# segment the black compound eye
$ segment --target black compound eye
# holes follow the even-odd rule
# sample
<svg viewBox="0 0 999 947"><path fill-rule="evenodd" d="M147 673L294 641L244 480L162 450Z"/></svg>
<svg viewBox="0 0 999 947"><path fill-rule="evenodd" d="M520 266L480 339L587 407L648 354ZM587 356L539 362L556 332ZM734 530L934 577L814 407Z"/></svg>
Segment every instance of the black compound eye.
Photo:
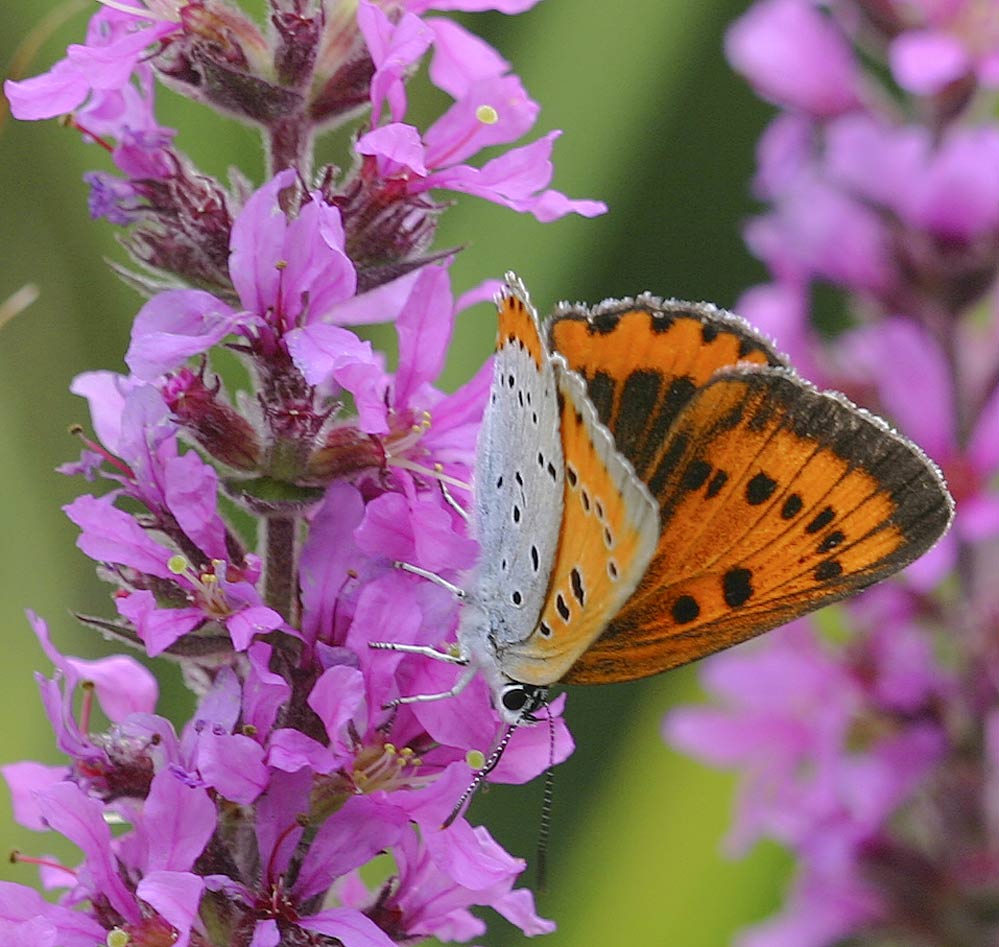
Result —
<svg viewBox="0 0 999 947"><path fill-rule="evenodd" d="M533 722L537 719L533 715L534 711L546 704L547 696L547 690L544 686L533 685L517 682L512 682L504 686L500 699L503 709L509 713L520 714L523 721Z"/></svg>
<svg viewBox="0 0 999 947"><path fill-rule="evenodd" d="M505 709L512 712L519 712L528 704L528 692L526 686L521 684L510 684L505 687L502 694L501 699L502 704Z"/></svg>

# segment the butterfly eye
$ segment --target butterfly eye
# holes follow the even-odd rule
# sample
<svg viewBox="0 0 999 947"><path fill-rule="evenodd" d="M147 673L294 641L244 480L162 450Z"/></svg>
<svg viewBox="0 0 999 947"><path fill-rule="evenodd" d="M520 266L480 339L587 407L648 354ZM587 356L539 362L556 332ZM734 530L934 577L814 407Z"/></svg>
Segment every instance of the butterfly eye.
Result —
<svg viewBox="0 0 999 947"><path fill-rule="evenodd" d="M528 702L528 694L527 685L519 683L512 683L504 686L501 696L501 702L504 709L511 712L518 712L522 710Z"/></svg>
<svg viewBox="0 0 999 947"><path fill-rule="evenodd" d="M500 697L501 708L508 713L519 715L522 720L534 722L533 711L545 704L547 696L547 690L544 686L531 685L518 682L510 682L503 687Z"/></svg>

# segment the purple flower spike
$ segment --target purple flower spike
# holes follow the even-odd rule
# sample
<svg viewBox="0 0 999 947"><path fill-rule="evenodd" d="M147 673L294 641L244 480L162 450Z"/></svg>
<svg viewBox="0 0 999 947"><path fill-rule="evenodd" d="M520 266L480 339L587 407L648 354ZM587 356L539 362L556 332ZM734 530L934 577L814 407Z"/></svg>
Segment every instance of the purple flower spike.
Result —
<svg viewBox="0 0 999 947"><path fill-rule="evenodd" d="M354 4L275 4L266 34L233 3L139 0L96 12L87 39L44 75L5 86L16 117L62 115L115 166L88 173L91 214L115 222L130 262L118 270L143 293L125 360L131 374L85 371L71 385L91 413L79 460L59 469L90 484L64 510L79 530L78 543L113 589L110 615L82 616L82 623L117 641L178 663L197 706L177 727L156 712L157 686L146 667L124 654L89 661L60 654L40 618L28 617L56 673L36 680L62 764L24 762L2 766L20 825L59 835L81 852L77 866L25 854L57 904L20 885L0 884L0 942L55 947L279 947L284 944L386 947L427 937L468 940L486 931L477 910L489 906L530 937L554 930L517 881L526 866L462 813L471 781L528 782L573 752L561 695L511 733L482 679L452 698L413 703L399 699L450 690L464 669L422 654L371 647L378 642L448 650L462 617L458 588L481 552L468 532L479 428L494 374L488 359L454 392L438 388L459 314L496 294L497 280L453 288L451 265L458 251L434 246L442 190L475 195L544 221L607 210L552 189L555 130L524 144L540 110L504 57L464 26L427 11L525 11L537 0L361 0ZM177 149L182 136L157 121L157 84L254 125L266 142L260 185L237 167L222 184ZM407 115L411 82L427 75L451 102L426 128ZM345 136L335 165L319 166L313 146L326 131L363 112L356 137ZM389 357L357 326L394 323L398 358ZM370 893L358 879L373 860L393 873ZM439 583L397 567L397 560L438 575Z"/></svg>
<svg viewBox="0 0 999 947"><path fill-rule="evenodd" d="M799 865L783 910L735 940L746 947L947 943L963 928L972 942L995 940L999 926L978 912L979 897L999 891L994 853L994 708L999 702L995 650L988 646L997 606L993 545L999 532L999 363L995 298L999 265L999 161L994 93L999 79L999 22L991 5L970 1L812 4L809 0L757 0L728 32L728 57L761 94L782 109L759 141L755 192L766 208L746 228L746 242L769 269L769 280L745 293L738 310L774 337L803 375L885 416L939 465L957 505L953 529L898 578L856 597L822 624L821 645L799 623L750 648L708 661L702 676L715 705L676 711L666 720L665 738L711 763L741 771L740 811L730 841L739 849L764 836L790 847Z"/></svg>

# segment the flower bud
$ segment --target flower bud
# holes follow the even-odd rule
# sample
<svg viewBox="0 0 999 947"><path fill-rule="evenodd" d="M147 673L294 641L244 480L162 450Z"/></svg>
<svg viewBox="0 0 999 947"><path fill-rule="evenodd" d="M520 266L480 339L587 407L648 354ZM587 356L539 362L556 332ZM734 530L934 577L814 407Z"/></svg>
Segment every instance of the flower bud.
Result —
<svg viewBox="0 0 999 947"><path fill-rule="evenodd" d="M182 369L165 381L162 391L165 401L180 422L212 457L238 470L255 471L260 463L261 447L257 434L249 422L219 397L220 382L211 389L204 384L203 370L197 374L187 369Z"/></svg>
<svg viewBox="0 0 999 947"><path fill-rule="evenodd" d="M366 470L383 468L387 457L381 441L377 436L367 434L352 426L344 426L332 429L321 446L309 458L306 475L307 482L326 483Z"/></svg>

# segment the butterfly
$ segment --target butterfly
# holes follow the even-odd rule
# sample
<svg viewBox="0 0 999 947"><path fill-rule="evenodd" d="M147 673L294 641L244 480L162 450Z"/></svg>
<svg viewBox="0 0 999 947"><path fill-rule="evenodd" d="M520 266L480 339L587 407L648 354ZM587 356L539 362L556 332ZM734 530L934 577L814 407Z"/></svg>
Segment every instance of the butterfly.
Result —
<svg viewBox="0 0 999 947"><path fill-rule="evenodd" d="M498 298L498 329L493 378L478 441L471 526L481 556L463 589L457 649L447 654L418 646L381 645L447 659L468 669L447 693L402 697L400 703L437 699L458 693L476 673L484 674L501 717L510 725L531 719L553 683L600 684L647 677L719 651L864 588L898 571L927 551L947 531L954 505L939 470L918 447L839 393L819 390L796 375L772 345L743 320L710 304L663 300L647 294L595 306L560 304L543 329L522 283L510 273Z"/></svg>

